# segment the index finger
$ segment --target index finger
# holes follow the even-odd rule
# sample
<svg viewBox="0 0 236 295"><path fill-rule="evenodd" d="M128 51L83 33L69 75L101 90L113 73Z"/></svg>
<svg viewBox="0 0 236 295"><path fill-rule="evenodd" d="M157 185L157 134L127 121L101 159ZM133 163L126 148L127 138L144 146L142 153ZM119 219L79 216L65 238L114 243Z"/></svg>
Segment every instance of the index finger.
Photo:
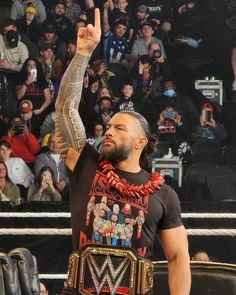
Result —
<svg viewBox="0 0 236 295"><path fill-rule="evenodd" d="M97 8L95 8L95 17L94 26L96 31L100 31L101 27L100 20L100 10Z"/></svg>

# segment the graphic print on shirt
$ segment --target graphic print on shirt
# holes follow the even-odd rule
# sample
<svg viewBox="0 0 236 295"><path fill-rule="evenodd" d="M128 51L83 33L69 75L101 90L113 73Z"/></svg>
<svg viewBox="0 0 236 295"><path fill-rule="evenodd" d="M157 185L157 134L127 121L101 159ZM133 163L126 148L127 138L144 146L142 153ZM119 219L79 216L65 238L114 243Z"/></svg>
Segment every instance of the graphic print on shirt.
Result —
<svg viewBox="0 0 236 295"><path fill-rule="evenodd" d="M134 198L131 199L123 196L109 185L106 176L101 173L102 172L97 171L90 190L90 199L88 200L86 218L86 226L88 227L92 225L92 237L86 237L94 243L119 246L131 247L132 236L135 234L135 238L138 239L142 236L142 227L145 221L145 213L147 213L148 205L148 197Z"/></svg>

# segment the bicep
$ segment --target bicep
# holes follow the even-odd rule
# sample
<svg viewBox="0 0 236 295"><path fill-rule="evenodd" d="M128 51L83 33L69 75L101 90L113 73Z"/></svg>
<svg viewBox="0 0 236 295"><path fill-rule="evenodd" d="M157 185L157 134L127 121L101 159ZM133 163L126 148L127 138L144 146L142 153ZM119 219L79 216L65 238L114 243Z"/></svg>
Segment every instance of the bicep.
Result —
<svg viewBox="0 0 236 295"><path fill-rule="evenodd" d="M161 244L167 260L171 261L176 258L179 254L184 253L188 253L188 243L186 231L183 225L182 225L175 228L162 230L159 231L158 236L159 240Z"/></svg>

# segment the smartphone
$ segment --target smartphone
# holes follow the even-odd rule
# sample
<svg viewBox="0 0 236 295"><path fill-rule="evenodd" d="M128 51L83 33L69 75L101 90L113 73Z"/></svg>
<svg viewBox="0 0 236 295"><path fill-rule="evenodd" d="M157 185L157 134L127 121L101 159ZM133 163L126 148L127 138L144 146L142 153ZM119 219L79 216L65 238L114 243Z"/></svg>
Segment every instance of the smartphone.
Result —
<svg viewBox="0 0 236 295"><path fill-rule="evenodd" d="M164 112L163 114L164 118L171 119L171 118L175 118L176 116L176 112Z"/></svg>
<svg viewBox="0 0 236 295"><path fill-rule="evenodd" d="M205 122L210 122L212 118L212 111L208 110L203 110L203 114L205 119Z"/></svg>
<svg viewBox="0 0 236 295"><path fill-rule="evenodd" d="M38 80L37 79L37 70L38 69L35 68L31 69L31 75L34 81Z"/></svg>

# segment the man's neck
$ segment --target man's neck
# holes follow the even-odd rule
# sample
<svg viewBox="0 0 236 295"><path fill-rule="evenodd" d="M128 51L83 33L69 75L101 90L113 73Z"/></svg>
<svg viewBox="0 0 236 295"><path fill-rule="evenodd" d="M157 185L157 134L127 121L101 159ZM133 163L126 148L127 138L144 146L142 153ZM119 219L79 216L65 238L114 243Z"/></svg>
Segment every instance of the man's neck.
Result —
<svg viewBox="0 0 236 295"><path fill-rule="evenodd" d="M149 44L151 42L152 38L152 36L148 36L150 37L143 37L144 41L145 44Z"/></svg>
<svg viewBox="0 0 236 295"><path fill-rule="evenodd" d="M118 169L123 171L132 173L136 173L140 172L141 168L139 164L140 163L135 163L135 162L128 159L129 160L121 161L114 163L114 167Z"/></svg>

